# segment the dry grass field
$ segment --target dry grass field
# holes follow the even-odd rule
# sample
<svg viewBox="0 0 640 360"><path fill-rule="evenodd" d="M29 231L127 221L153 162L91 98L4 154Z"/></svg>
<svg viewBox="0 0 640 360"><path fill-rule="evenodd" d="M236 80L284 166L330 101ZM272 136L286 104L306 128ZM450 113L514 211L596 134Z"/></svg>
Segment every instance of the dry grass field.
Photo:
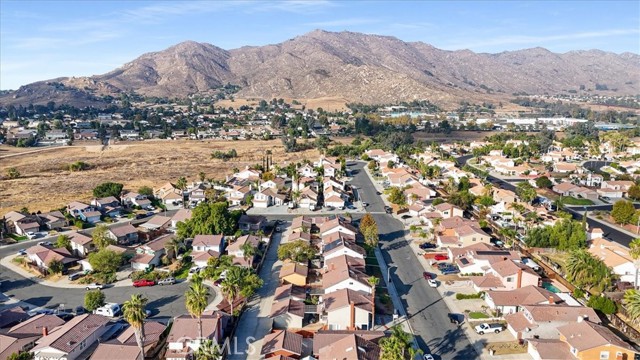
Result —
<svg viewBox="0 0 640 360"><path fill-rule="evenodd" d="M346 105L349 101L341 97L322 97L324 98L306 99L295 99L306 107L306 108L315 110L318 108L322 108L327 111L341 111L347 109ZM243 98L235 98L233 101L229 100L220 100L215 103L216 106L220 106L226 108L232 107L232 108L236 109L244 105L252 107L258 107L260 99L252 98L245 99ZM285 102L291 104L294 99L289 98L284 98ZM293 106L296 108L299 106Z"/></svg>
<svg viewBox="0 0 640 360"><path fill-rule="evenodd" d="M0 146L0 174L5 175L9 167L16 167L21 174L21 178L0 180L0 214L26 206L31 211L47 211L61 207L73 200L90 200L92 189L101 182L110 181L123 183L126 189L136 190L141 186L160 186L169 181L174 181L183 175L189 181L197 180L199 172L204 172L208 178L221 179L231 174L233 169L261 163L262 156L267 149L273 152L274 163L282 165L307 159L315 161L320 154L316 149L295 153L285 153L280 140L264 141L219 141L159 140L139 142L121 142L104 149L99 145L62 147L18 156L1 157L5 154L16 152L14 148ZM211 153L216 150L225 151L236 149L238 158L226 162L216 159L211 159ZM93 166L89 170L78 172L68 171L68 165L77 161L83 161ZM352 139L344 138L337 141L348 143Z"/></svg>

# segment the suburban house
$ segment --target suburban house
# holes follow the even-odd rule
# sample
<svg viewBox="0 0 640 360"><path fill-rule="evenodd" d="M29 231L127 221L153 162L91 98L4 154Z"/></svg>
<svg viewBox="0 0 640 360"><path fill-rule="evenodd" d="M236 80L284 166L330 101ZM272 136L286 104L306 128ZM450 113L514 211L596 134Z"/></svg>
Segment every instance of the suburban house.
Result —
<svg viewBox="0 0 640 360"><path fill-rule="evenodd" d="M196 235L192 242L193 251L195 252L214 251L220 253L222 253L224 249L225 241L224 235Z"/></svg>
<svg viewBox="0 0 640 360"><path fill-rule="evenodd" d="M121 204L126 207L132 207L137 206L141 208L147 209L151 206L151 202L146 195L143 195L136 192L128 192L121 196Z"/></svg>
<svg viewBox="0 0 640 360"><path fill-rule="evenodd" d="M634 348L623 340L608 328L598 323L600 322L593 322L591 317L587 319L581 318L578 322L569 324L562 326L557 329L560 335L560 340L566 343L571 353L575 358L580 360L597 359L616 359L629 360L633 359L636 354Z"/></svg>
<svg viewBox="0 0 640 360"><path fill-rule="evenodd" d="M302 354L303 344L303 336L299 334L285 330L277 330L264 337L261 354L264 358L285 359L300 359Z"/></svg>
<svg viewBox="0 0 640 360"><path fill-rule="evenodd" d="M324 309L324 313L323 320L329 330L353 330L358 329L365 330L369 330L373 323L373 306L372 299L370 294L345 288L322 296L322 300L320 304Z"/></svg>
<svg viewBox="0 0 640 360"><path fill-rule="evenodd" d="M81 202L73 201L67 205L67 213L71 215L72 217L81 219L81 220L93 223L100 221L101 214L97 211L95 207ZM94 219L97 216L97 220ZM90 218L91 220L88 220ZM94 220L96 221L90 221Z"/></svg>
<svg viewBox="0 0 640 360"><path fill-rule="evenodd" d="M184 198L184 194L182 190L179 189L174 185L170 183L166 183L166 184L159 188L154 190L154 198L161 200L163 204L168 205L173 204L171 205L176 205L183 202Z"/></svg>
<svg viewBox="0 0 640 360"><path fill-rule="evenodd" d="M118 336L115 339L100 343L88 360L113 360L116 353L118 360L138 360L140 356L140 351L136 341L134 332L132 327L128 327ZM144 321L144 337L145 358L157 356L159 352L164 344L162 340L162 335L166 329L166 326L158 322L152 321Z"/></svg>
<svg viewBox="0 0 640 360"><path fill-rule="evenodd" d="M364 292L370 294L372 290L368 282L369 276L365 274L364 269L365 261L358 258L353 258L346 255L341 255L325 261L324 267L325 271L322 277L322 284L325 294L347 288Z"/></svg>
<svg viewBox="0 0 640 360"><path fill-rule="evenodd" d="M460 248L451 247L447 249L449 257L459 268L462 274L470 274L485 273L490 267L492 263L503 261L506 259L516 260L520 260L520 255L515 251L503 250L486 243L479 243Z"/></svg>
<svg viewBox="0 0 640 360"><path fill-rule="evenodd" d="M156 231L164 229L167 229L171 222L171 218L166 216L159 215L155 215L144 223L140 225L140 227L149 231Z"/></svg>
<svg viewBox="0 0 640 360"><path fill-rule="evenodd" d="M254 194L253 201L253 206L257 208L265 208L271 206L281 206L285 204L286 199L286 195L278 193L276 189L270 188L266 188L261 191Z"/></svg>
<svg viewBox="0 0 640 360"><path fill-rule="evenodd" d="M355 237L358 231L354 226L345 220L337 216L333 218L322 223L319 227L319 233L323 238L328 235L332 233L339 232Z"/></svg>
<svg viewBox="0 0 640 360"><path fill-rule="evenodd" d="M320 345L317 351L317 355L319 360L328 359L370 360L379 360L381 357L381 349L379 345L371 340L367 340L367 336L364 331L360 333L356 333L342 334L342 337L337 339L333 342L323 341ZM314 354L315 352L316 342L314 338Z"/></svg>
<svg viewBox="0 0 640 360"><path fill-rule="evenodd" d="M239 229L243 231L257 231L262 230L266 226L267 222L265 217L261 215L248 215L244 214L239 217L238 223Z"/></svg>
<svg viewBox="0 0 640 360"><path fill-rule="evenodd" d="M636 270L633 259L626 248L615 242L599 237L592 240L588 250L590 254L604 262L608 267L612 269L614 274L618 275L620 281L635 284L635 276Z"/></svg>
<svg viewBox="0 0 640 360"><path fill-rule="evenodd" d="M275 302L288 299L292 299L304 302L307 296L305 287L297 286L290 284L286 284L280 286L276 288L274 295L273 301Z"/></svg>
<svg viewBox="0 0 640 360"><path fill-rule="evenodd" d="M29 318L29 314L23 309L19 306L14 306L0 311L0 329L11 327Z"/></svg>
<svg viewBox="0 0 640 360"><path fill-rule="evenodd" d="M568 173L575 172L578 170L579 165L575 163L558 162L553 164L553 171L557 173L561 173L564 174Z"/></svg>
<svg viewBox="0 0 640 360"><path fill-rule="evenodd" d="M549 304L538 304L534 305L523 305L521 311L506 315L507 328L516 339L543 338L557 338L557 329L562 326L568 324L575 323L579 317L582 318L586 317L594 321L599 321L597 313L591 308L580 306L573 306Z"/></svg>
<svg viewBox="0 0 640 360"><path fill-rule="evenodd" d="M517 197L515 193L509 190L497 188L495 188L492 192L492 196L493 200L497 203L504 203L508 204L517 202Z"/></svg>
<svg viewBox="0 0 640 360"><path fill-rule="evenodd" d="M508 259L490 264L490 268L486 271L484 276L476 276L470 277L477 292L495 289L511 290L531 285L538 286L540 281L540 276L529 267L521 263Z"/></svg>
<svg viewBox="0 0 640 360"><path fill-rule="evenodd" d="M170 228L173 229L177 229L177 224L180 222L185 222L191 218L192 214L192 210L190 209L180 209L171 217L170 224Z"/></svg>
<svg viewBox="0 0 640 360"><path fill-rule="evenodd" d="M338 232L334 232L322 238L324 244L321 248L321 253L325 261L329 260L342 255L346 255L350 257L363 259L366 255L365 249L355 243L355 238L350 237L346 234Z"/></svg>
<svg viewBox="0 0 640 360"><path fill-rule="evenodd" d="M175 235L171 234L164 235L143 245L136 247L136 254L131 260L131 265L134 270L145 270L152 266L156 266L160 265L160 259L166 253L165 246Z"/></svg>
<svg viewBox="0 0 640 360"><path fill-rule="evenodd" d="M62 263L65 268L72 266L77 263L78 259L72 256L68 250L63 248L48 248L41 245L36 245L25 250L30 261L42 269L48 269L51 262L54 261L58 261Z"/></svg>
<svg viewBox="0 0 640 360"><path fill-rule="evenodd" d="M107 236L111 239L122 245L129 245L138 242L138 233L136 229L128 222L127 224L115 227L108 228L107 232Z"/></svg>
<svg viewBox="0 0 640 360"><path fill-rule="evenodd" d="M91 205L97 208L100 212L106 216L113 217L120 215L122 208L119 200L112 196L96 199L92 199Z"/></svg>
<svg viewBox="0 0 640 360"><path fill-rule="evenodd" d="M261 176L261 172L258 170L252 169L246 165L245 169L233 174L233 177L237 179L250 180L254 181L259 180Z"/></svg>
<svg viewBox="0 0 640 360"><path fill-rule="evenodd" d="M633 181L627 181L629 180L625 181L603 181L601 185L601 189L606 189L613 190L618 192L622 195L620 196L612 196L615 197L624 197L627 195L630 188L632 186L635 184Z"/></svg>
<svg viewBox="0 0 640 360"><path fill-rule="evenodd" d="M200 345L199 334L199 323L197 318L185 314L175 317L167 339L168 346L165 355L165 360L180 360L191 359L193 355L198 349ZM214 344L220 344L224 337L224 330L229 320L228 316L223 315L217 311L213 313L204 313L201 317L202 337L206 339L212 340Z"/></svg>
<svg viewBox="0 0 640 360"><path fill-rule="evenodd" d="M524 305L551 304L557 304L563 301L558 295L538 286L529 285L523 287L505 291L501 291L489 290L485 292L484 299L487 304L491 309L499 312L504 315L519 312Z"/></svg>
<svg viewBox="0 0 640 360"><path fill-rule="evenodd" d="M310 187L304 187L300 192L300 196L297 202L299 207L315 210L318 205L318 193Z"/></svg>
<svg viewBox="0 0 640 360"><path fill-rule="evenodd" d="M68 223L64 215L59 211L50 211L52 212L42 213L37 215L40 219L41 224L45 226L49 230L59 229L63 227Z"/></svg>
<svg viewBox="0 0 640 360"><path fill-rule="evenodd" d="M34 347L36 342L40 338L51 329L61 326L65 323L62 319L54 315L39 314L13 326L5 331L0 332L0 359L7 359L13 353L24 352L28 351ZM5 316L1 312L0 315Z"/></svg>
<svg viewBox="0 0 640 360"><path fill-rule="evenodd" d="M280 270L279 276L281 283L286 284L290 284L300 286L306 286L307 278L309 270L308 266L294 262L286 261L282 266Z"/></svg>
<svg viewBox="0 0 640 360"><path fill-rule="evenodd" d="M479 224L475 221L465 219L456 215L455 217L443 219L440 224L436 237L437 244L441 247L463 247L479 243L490 244L490 236L480 228Z"/></svg>
<svg viewBox="0 0 640 360"><path fill-rule="evenodd" d="M269 316L273 321L273 329L299 329L303 327L303 321L305 313L305 303L301 301L291 299L287 299L276 302L272 305L271 312Z"/></svg>
<svg viewBox="0 0 640 360"><path fill-rule="evenodd" d="M260 237L253 235L245 235L239 237L232 243L227 246L228 255L233 256L233 260L234 264L240 265L248 267L252 267L253 261L255 256L250 258L245 258L244 252L242 248L244 244L249 244L254 247L260 247Z"/></svg>
<svg viewBox="0 0 640 360"><path fill-rule="evenodd" d="M86 257L90 252L95 250L95 246L91 237L79 232L72 232L67 235L70 239L72 251L76 256Z"/></svg>
<svg viewBox="0 0 640 360"><path fill-rule="evenodd" d="M461 209L451 204L447 203L442 203L435 206L434 207L434 211L439 213L443 219L446 219L454 217L462 217L464 213L465 212Z"/></svg>
<svg viewBox="0 0 640 360"><path fill-rule="evenodd" d="M93 346L108 328L109 319L101 315L89 314L86 314L75 317L63 325L50 330L43 329L43 336L30 351L34 356L34 360L44 360L59 359L74 360L80 356L84 351Z"/></svg>

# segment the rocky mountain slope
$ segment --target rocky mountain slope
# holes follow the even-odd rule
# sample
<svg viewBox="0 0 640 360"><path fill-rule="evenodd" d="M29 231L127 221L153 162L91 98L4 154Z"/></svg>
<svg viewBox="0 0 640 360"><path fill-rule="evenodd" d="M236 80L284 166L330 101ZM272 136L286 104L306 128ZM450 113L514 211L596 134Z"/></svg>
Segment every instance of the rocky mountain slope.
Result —
<svg viewBox="0 0 640 360"><path fill-rule="evenodd" d="M62 78L55 81L76 90L71 96L69 91L62 92L66 97L58 100L59 94L43 85L53 81L31 84L0 98L0 104L49 101L71 101L75 98L87 100L89 94L127 91L149 96L180 97L209 90L227 83L241 86L238 97L267 98L278 97L304 99L327 97L341 97L353 102L378 103L427 98L436 103L450 103L466 100L472 101L511 97L513 93L552 94L570 90L599 90L610 93L634 95L640 93L640 55L629 53L617 54L594 50L557 54L542 48L537 48L493 54L477 53L468 50L445 51L420 42L410 43L391 37L348 32L335 33L318 30L274 45L224 50L209 44L187 41L158 52L148 53L106 74L85 78Z"/></svg>

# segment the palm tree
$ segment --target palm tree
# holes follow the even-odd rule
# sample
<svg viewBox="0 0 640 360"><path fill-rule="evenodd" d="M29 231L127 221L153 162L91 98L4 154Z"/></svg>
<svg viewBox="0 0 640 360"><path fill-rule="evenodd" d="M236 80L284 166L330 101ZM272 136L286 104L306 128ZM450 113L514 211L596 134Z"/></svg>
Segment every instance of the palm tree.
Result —
<svg viewBox="0 0 640 360"><path fill-rule="evenodd" d="M380 279L374 276L372 276L367 280L372 289L372 327L375 326L375 312L376 288L379 283Z"/></svg>
<svg viewBox="0 0 640 360"><path fill-rule="evenodd" d="M630 246L629 244L630 249L629 253L633 260L634 260L634 264L636 268L635 280L634 284L636 288L636 289L640 289L640 285L638 282L639 278L640 266L640 238L638 238L631 241Z"/></svg>
<svg viewBox="0 0 640 360"><path fill-rule="evenodd" d="M640 323L640 291L634 289L630 289L625 292L623 301L626 312L628 318L630 318L633 322Z"/></svg>
<svg viewBox="0 0 640 360"><path fill-rule="evenodd" d="M251 243L250 242L246 242L240 247L243 253L243 257L245 261L249 261L247 260L252 259L255 258L253 257L259 254L259 249Z"/></svg>
<svg viewBox="0 0 640 360"><path fill-rule="evenodd" d="M183 203L183 207L186 208L186 203L184 200L184 191L186 190L187 186L187 181L185 177L180 177L175 184L176 188L180 190L181 199Z"/></svg>
<svg viewBox="0 0 640 360"><path fill-rule="evenodd" d="M238 295L241 291L241 287L243 282L243 272L239 266L235 266L228 269L225 279L221 282L221 289L222 293L226 295L231 307L231 313L233 317L234 311L234 301Z"/></svg>
<svg viewBox="0 0 640 360"><path fill-rule="evenodd" d="M140 349L140 360L145 360L144 347L145 336L144 327L144 321L146 317L145 309L148 299L139 294L133 294L130 300L125 301L123 305L123 317L130 325L134 330L136 341Z"/></svg>
<svg viewBox="0 0 640 360"><path fill-rule="evenodd" d="M219 360L221 357L220 348L214 344L212 340L206 340L200 344L195 354L195 360Z"/></svg>
<svg viewBox="0 0 640 360"><path fill-rule="evenodd" d="M183 244L181 240L175 237L166 242L164 247L167 254L168 254L173 251L174 257L175 258L177 258L179 251L183 246Z"/></svg>
<svg viewBox="0 0 640 360"><path fill-rule="evenodd" d="M405 351L408 350L408 354L411 359L415 359L416 350L410 345L413 340L412 335L404 332L400 326L397 325L392 328L392 332L390 336L380 340L381 354L381 360L391 360L406 359Z"/></svg>
<svg viewBox="0 0 640 360"><path fill-rule="evenodd" d="M197 273L193 275L191 281L192 283L185 294L185 302L186 308L190 315L198 319L198 328L199 339L202 339L202 322L201 317L208 304L209 290L207 286L203 284L203 278Z"/></svg>

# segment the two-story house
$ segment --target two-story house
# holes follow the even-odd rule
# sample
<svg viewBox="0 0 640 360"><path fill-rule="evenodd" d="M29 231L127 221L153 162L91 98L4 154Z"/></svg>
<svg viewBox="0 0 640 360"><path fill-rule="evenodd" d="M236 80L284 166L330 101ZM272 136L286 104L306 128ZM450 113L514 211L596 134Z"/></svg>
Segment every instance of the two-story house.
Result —
<svg viewBox="0 0 640 360"><path fill-rule="evenodd" d="M62 326L52 329L43 336L30 351L33 355L35 360L48 360L57 359L74 360L80 356L86 350L93 346L98 340L108 329L109 319L101 315L89 314L83 314L75 317Z"/></svg>
<svg viewBox="0 0 640 360"><path fill-rule="evenodd" d="M33 348L38 340L51 329L61 326L65 323L62 319L55 315L51 315L39 314L25 320L5 330L0 333L0 359L8 359L12 353L26 352Z"/></svg>
<svg viewBox="0 0 640 360"><path fill-rule="evenodd" d="M236 241L227 246L227 251L229 256L233 256L233 260L234 264L248 267L252 267L254 258L255 256L250 257L246 257L244 253L243 247L245 244L249 244L253 247L260 247L260 237L253 235L245 235L237 238Z"/></svg>
<svg viewBox="0 0 640 360"><path fill-rule="evenodd" d="M121 198L121 205L130 208L136 206L145 209L149 209L151 205L151 202L146 195L143 195L136 192L126 192Z"/></svg>
<svg viewBox="0 0 640 360"><path fill-rule="evenodd" d="M172 326L167 339L168 346L165 355L165 360L180 360L191 359L194 353L199 349L201 342L199 332L199 320L189 315L181 315L174 318ZM213 341L214 344L221 344L225 336L224 331L229 320L228 316L218 312L207 312L201 316L202 338Z"/></svg>
<svg viewBox="0 0 640 360"><path fill-rule="evenodd" d="M529 267L521 263L509 259L492 263L484 276L473 276L471 279L477 292L494 289L511 290L531 285L538 286L540 282L540 276Z"/></svg>
<svg viewBox="0 0 640 360"><path fill-rule="evenodd" d="M362 259L352 258L346 255L341 255L325 261L324 268L324 273L322 277L322 286L326 294L343 289L348 288L353 290L360 291L370 294L372 290L368 282L369 277L364 271L364 262Z"/></svg>
<svg viewBox="0 0 640 360"><path fill-rule="evenodd" d="M113 240L118 244L123 245L129 245L138 242L138 233L136 229L128 222L127 224L115 227L110 227L107 232L107 236Z"/></svg>
<svg viewBox="0 0 640 360"><path fill-rule="evenodd" d="M136 254L131 260L131 265L134 270L146 270L152 265L157 266L161 264L160 259L165 253L165 244L169 242L176 235L170 234L160 236L160 237L136 248Z"/></svg>
<svg viewBox="0 0 640 360"><path fill-rule="evenodd" d="M76 256L86 257L89 253L95 250L95 246L91 237L79 232L72 232L67 235L70 239L72 251Z"/></svg>
<svg viewBox="0 0 640 360"><path fill-rule="evenodd" d="M117 216L121 214L122 208L119 200L112 196L96 199L92 199L91 205L97 208L100 212L106 216L112 217L112 218Z"/></svg>
<svg viewBox="0 0 640 360"><path fill-rule="evenodd" d="M225 239L223 235L196 235L193 240L192 244L193 250L191 255L194 263L197 266L202 267L206 266L209 259L213 257L217 258L224 251Z"/></svg>
<svg viewBox="0 0 640 360"><path fill-rule="evenodd" d="M95 207L81 202L74 201L67 205L67 213L73 217L89 223L96 223L100 221L101 213L97 211Z"/></svg>
<svg viewBox="0 0 640 360"><path fill-rule="evenodd" d="M346 288L323 295L320 304L326 316L322 320L326 322L328 329L333 330L353 330L358 329L365 330L369 330L373 323L373 305L371 295L367 293Z"/></svg>

